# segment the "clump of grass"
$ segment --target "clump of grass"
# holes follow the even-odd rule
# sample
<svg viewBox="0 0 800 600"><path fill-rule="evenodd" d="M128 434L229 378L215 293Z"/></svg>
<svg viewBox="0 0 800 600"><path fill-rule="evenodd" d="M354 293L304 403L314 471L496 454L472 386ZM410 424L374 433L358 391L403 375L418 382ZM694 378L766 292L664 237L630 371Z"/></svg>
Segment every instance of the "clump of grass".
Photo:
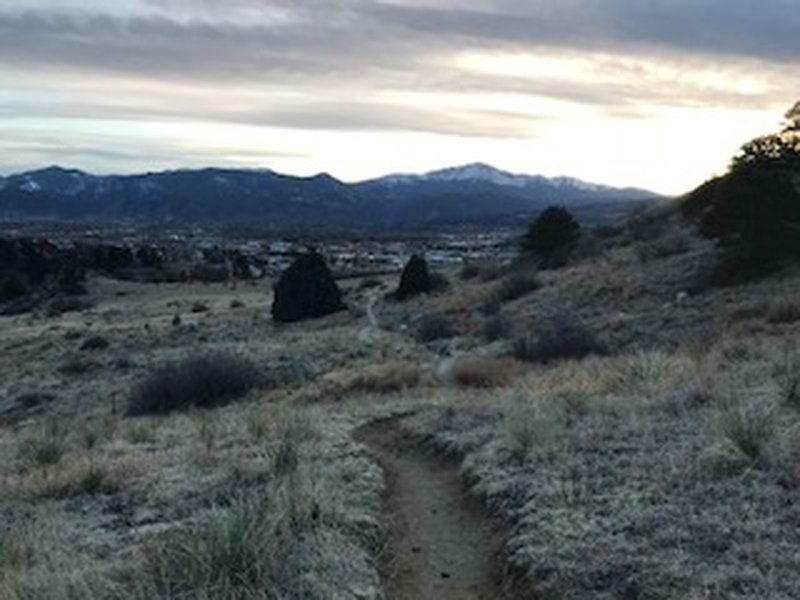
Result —
<svg viewBox="0 0 800 600"><path fill-rule="evenodd" d="M763 457L768 444L774 436L775 429L774 414L764 409L746 409L742 407L736 407L728 410L722 415L721 427L724 437L732 443L735 448L748 458L755 461Z"/></svg>
<svg viewBox="0 0 800 600"><path fill-rule="evenodd" d="M551 437L559 424L555 414L555 407L549 411L538 405L513 408L504 414L504 429L506 437L514 454L520 457L525 457L535 445Z"/></svg>
<svg viewBox="0 0 800 600"><path fill-rule="evenodd" d="M44 468L59 464L67 449L66 436L57 426L47 424L41 434L23 440L20 444L18 450L18 456L24 465L30 468Z"/></svg>
<svg viewBox="0 0 800 600"><path fill-rule="evenodd" d="M207 414L200 414L197 420L197 429L198 437L206 452L209 453L213 450L217 441L218 433L218 426L216 421Z"/></svg>
<svg viewBox="0 0 800 600"><path fill-rule="evenodd" d="M795 350L786 350L782 361L775 370L775 376L780 392L782 400L787 404L796 408L800 409L800 354Z"/></svg>
<svg viewBox="0 0 800 600"><path fill-rule="evenodd" d="M787 300L783 300L770 306L767 312L766 321L771 324L785 324L794 323L800 320L800 304Z"/></svg>
<svg viewBox="0 0 800 600"><path fill-rule="evenodd" d="M578 322L570 319L562 318L554 321L539 331L538 335L520 338L514 343L513 350L514 357L521 361L530 362L548 363L564 359L580 359L592 354L607 354L607 349L592 332Z"/></svg>
<svg viewBox="0 0 800 600"><path fill-rule="evenodd" d="M35 560L35 546L30 532L25 529L4 524L0 529L0 569L13 568L18 568L31 565Z"/></svg>
<svg viewBox="0 0 800 600"><path fill-rule="evenodd" d="M237 309L245 307L245 302L239 299L234 299L230 301L229 306L232 309Z"/></svg>
<svg viewBox="0 0 800 600"><path fill-rule="evenodd" d="M453 367L452 372L453 380L460 386L467 387L488 388L507 386L512 378L514 367L513 361L508 360L484 358L467 358L458 361Z"/></svg>
<svg viewBox="0 0 800 600"><path fill-rule="evenodd" d="M283 562L297 538L323 522L323 515L314 485L300 473L280 480L279 484L268 490L265 497L241 499L229 507L214 509L208 519L184 531L177 531L148 546L145 551L146 568L161 593L169 597L237 598L262 597L264 590L274 589Z"/></svg>
<svg viewBox="0 0 800 600"><path fill-rule="evenodd" d="M191 407L211 407L221 405L242 396L259 383L260 379L257 368L250 361L234 355L222 353L216 353L189 357L181 361L168 363L158 369L134 388L130 397L126 415L131 416L150 414L163 414Z"/></svg>
<svg viewBox="0 0 800 600"><path fill-rule="evenodd" d="M444 315L435 313L423 316L417 327L416 334L417 339L422 342L428 342L452 337L456 334L455 329L450 319Z"/></svg>

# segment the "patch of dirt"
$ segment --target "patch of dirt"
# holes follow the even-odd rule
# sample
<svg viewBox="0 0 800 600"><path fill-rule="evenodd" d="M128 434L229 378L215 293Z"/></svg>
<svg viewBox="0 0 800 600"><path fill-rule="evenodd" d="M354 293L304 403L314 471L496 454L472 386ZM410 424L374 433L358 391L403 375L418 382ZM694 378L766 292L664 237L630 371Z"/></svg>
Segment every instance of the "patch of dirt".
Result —
<svg viewBox="0 0 800 600"><path fill-rule="evenodd" d="M498 553L501 546L499 536L483 513L477 500L468 496L453 461L443 461L414 448L400 440L393 419L370 423L357 432L356 437L373 451L385 471L389 495L387 501L388 535L387 546L382 558L382 569L387 597L391 600L494 600L511 597L504 594Z"/></svg>

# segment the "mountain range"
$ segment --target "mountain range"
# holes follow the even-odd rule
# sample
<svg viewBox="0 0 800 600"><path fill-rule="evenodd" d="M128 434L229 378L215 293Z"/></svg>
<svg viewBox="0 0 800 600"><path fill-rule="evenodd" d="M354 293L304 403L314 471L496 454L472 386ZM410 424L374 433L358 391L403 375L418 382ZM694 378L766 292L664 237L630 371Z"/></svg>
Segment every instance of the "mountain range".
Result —
<svg viewBox="0 0 800 600"><path fill-rule="evenodd" d="M530 220L531 216L551 204L564 205L585 222L602 222L641 205L657 201L659 196L646 190L601 186L572 178L514 174L478 163L415 175L392 175L356 183L344 183L325 173L309 177L296 177L267 170L199 169L127 175L99 176L55 166L0 178L0 221L40 220L102 222L130 221L145 224L243 225L270 228L300 228L431 229L456 226L516 224Z"/></svg>

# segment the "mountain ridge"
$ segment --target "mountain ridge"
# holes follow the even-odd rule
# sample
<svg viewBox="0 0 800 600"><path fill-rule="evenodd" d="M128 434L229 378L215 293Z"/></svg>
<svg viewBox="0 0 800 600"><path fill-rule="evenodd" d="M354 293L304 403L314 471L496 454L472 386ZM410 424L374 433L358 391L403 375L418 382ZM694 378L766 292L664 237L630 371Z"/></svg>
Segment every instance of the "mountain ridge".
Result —
<svg viewBox="0 0 800 600"><path fill-rule="evenodd" d="M91 221L132 220L144 223L253 224L268 227L307 227L418 228L525 220L549 204L561 204L577 210L612 204L620 205L653 202L660 198L656 193L632 188L617 188L584 182L574 178L510 173L480 162L417 174L396 174L348 184L325 172L309 176L286 175L270 169L203 168L170 170L126 175L96 175L76 169L53 165L0 178L0 220L42 219Z"/></svg>

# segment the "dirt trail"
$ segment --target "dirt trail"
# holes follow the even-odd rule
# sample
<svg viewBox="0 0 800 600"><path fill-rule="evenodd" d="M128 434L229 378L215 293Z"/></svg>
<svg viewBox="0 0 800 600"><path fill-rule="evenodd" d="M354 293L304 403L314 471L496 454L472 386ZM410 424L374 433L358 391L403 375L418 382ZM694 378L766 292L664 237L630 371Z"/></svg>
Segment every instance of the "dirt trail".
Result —
<svg viewBox="0 0 800 600"><path fill-rule="evenodd" d="M454 467L398 442L394 423L390 420L371 424L360 430L357 437L375 453L386 472L389 490L388 509L389 528L388 545L383 558L383 574L389 600L497 600L504 598L496 558L499 540L488 520L484 518L476 501L468 497Z"/></svg>

